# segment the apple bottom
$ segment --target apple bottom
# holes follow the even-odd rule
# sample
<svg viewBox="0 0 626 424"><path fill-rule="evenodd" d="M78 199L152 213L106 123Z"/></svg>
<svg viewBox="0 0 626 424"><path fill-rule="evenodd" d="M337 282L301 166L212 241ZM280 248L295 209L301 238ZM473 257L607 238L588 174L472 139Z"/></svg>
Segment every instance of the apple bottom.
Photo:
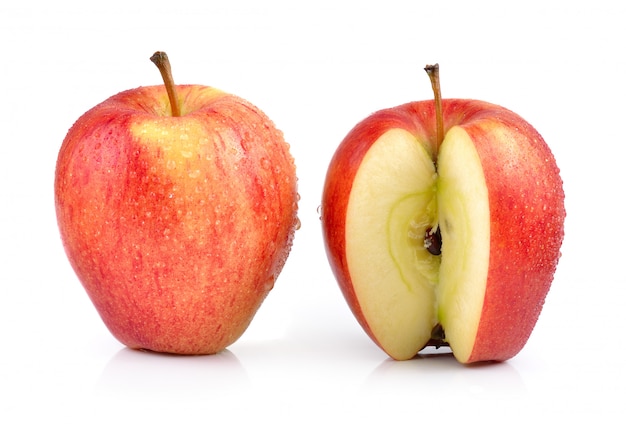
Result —
<svg viewBox="0 0 626 424"><path fill-rule="evenodd" d="M131 292L122 286L110 288L106 297L102 293L92 296L92 300L105 324L118 341L130 348L186 355L213 354L221 351L236 341L246 330L255 314L249 311L256 311L271 288L274 280L265 282L266 287L254 289L257 294L261 289L265 294L251 296L237 280L223 281L218 285L202 284L202 289L182 291L179 287L162 287ZM115 299L105 304L101 299Z"/></svg>

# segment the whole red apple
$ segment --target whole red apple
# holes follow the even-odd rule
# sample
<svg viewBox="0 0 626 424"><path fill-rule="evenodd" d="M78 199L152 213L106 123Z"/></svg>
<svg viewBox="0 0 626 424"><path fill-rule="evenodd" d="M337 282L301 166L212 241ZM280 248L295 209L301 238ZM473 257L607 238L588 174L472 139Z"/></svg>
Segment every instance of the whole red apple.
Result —
<svg viewBox="0 0 626 424"><path fill-rule="evenodd" d="M376 112L359 123L340 144L329 165L322 200L322 224L328 259L344 295L355 316L368 335L395 360L412 358L427 345L448 345L461 363L510 359L522 349L534 328L553 279L564 234L564 195L559 170L551 151L537 131L518 115L500 106L476 100L441 99L437 65L427 68L435 90L435 100L415 102Z"/></svg>
<svg viewBox="0 0 626 424"><path fill-rule="evenodd" d="M262 111L245 100L210 87L197 85L174 86L166 54L157 52L152 58L164 75L166 85L142 87L117 94L85 113L70 129L59 151L55 179L55 201L59 230L69 261L107 327L119 341L131 348L182 354L209 354L223 350L242 335L281 271L289 253L297 224L297 182L294 162L282 134Z"/></svg>

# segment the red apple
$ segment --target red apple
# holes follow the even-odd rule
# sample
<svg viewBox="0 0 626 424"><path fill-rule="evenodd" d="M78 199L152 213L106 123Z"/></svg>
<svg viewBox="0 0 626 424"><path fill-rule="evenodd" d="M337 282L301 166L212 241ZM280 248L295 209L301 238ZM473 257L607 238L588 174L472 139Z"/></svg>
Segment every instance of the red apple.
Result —
<svg viewBox="0 0 626 424"><path fill-rule="evenodd" d="M119 93L86 112L70 129L59 151L55 179L55 201L59 230L69 261L107 327L119 341L131 348L183 354L209 354L223 350L242 335L281 271L289 253L297 224L297 182L294 162L282 134L262 111L245 100L210 87L197 85L174 85L165 54L158 53L152 57L164 74L166 85L143 87Z"/></svg>
<svg viewBox="0 0 626 424"><path fill-rule="evenodd" d="M534 328L553 279L564 234L564 194L558 167L550 150L538 132L520 116L500 106L476 100L440 99L437 68L426 68L434 75L435 101L414 102L376 112L359 123L340 144L329 165L322 200L322 227L329 262L349 306L364 330L388 355L399 360L411 358L426 346L448 344L456 358L463 363L510 359L522 349Z"/></svg>

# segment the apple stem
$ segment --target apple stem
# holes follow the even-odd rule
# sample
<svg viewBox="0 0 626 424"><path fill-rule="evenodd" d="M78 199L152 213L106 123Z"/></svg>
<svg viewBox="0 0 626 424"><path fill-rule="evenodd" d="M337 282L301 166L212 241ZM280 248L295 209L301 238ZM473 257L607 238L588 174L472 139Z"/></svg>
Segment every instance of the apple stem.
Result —
<svg viewBox="0 0 626 424"><path fill-rule="evenodd" d="M181 116L178 102L178 98L176 94L176 87L173 79L170 62L166 53L165 52L157 51L149 59L156 65L160 72L164 82L168 95L170 103L172 116L177 117Z"/></svg>
<svg viewBox="0 0 626 424"><path fill-rule="evenodd" d="M427 65L424 69L427 73L430 79L434 95L436 119L436 141L433 154L435 165L437 162L437 156L439 147L443 141L444 135L443 113L442 108L442 100L440 84L439 69L438 63L433 65Z"/></svg>

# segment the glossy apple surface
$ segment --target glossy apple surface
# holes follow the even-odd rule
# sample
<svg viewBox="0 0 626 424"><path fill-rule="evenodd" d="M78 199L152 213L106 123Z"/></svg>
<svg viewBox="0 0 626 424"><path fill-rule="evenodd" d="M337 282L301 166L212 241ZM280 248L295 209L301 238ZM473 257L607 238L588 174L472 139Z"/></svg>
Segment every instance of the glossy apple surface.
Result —
<svg viewBox="0 0 626 424"><path fill-rule="evenodd" d="M360 122L342 141L330 162L322 197L322 228L329 262L348 304L364 330L382 349L395 359L411 359L429 343L448 343L458 361L465 363L490 360L506 360L517 354L525 344L539 316L554 275L564 234L564 195L558 167L550 150L538 132L517 114L499 106L475 100L445 99L443 103L444 140L437 146L434 101L415 102L377 112ZM436 239L437 229L440 233L441 251L428 247Z"/></svg>
<svg viewBox="0 0 626 424"><path fill-rule="evenodd" d="M107 327L120 342L132 348L184 354L202 354L218 352L234 342L245 330L278 276L288 256L297 223L297 184L294 162L281 133L263 112L245 100L209 87L193 85L177 86L181 116L171 116L166 90L163 85L138 88L115 95L84 114L70 129L59 152L55 180L55 205L61 237L70 262Z"/></svg>

